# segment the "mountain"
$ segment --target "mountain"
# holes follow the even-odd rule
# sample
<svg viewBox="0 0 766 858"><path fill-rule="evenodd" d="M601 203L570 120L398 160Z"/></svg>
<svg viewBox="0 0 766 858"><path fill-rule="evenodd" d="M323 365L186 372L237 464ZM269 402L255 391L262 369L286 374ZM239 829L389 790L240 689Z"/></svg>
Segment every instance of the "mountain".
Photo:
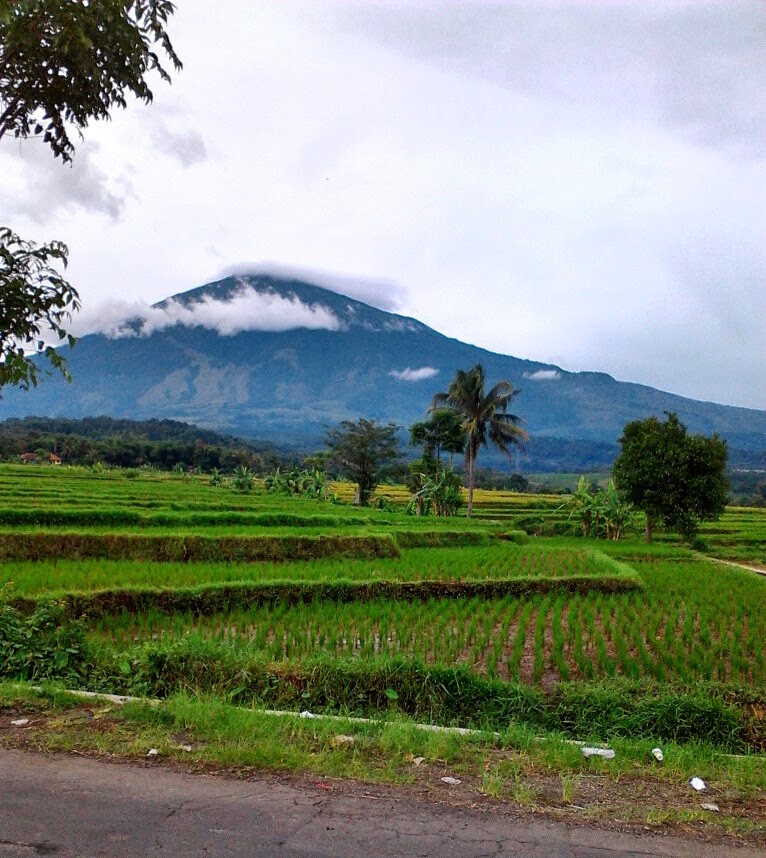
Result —
<svg viewBox="0 0 766 858"><path fill-rule="evenodd" d="M32 414L75 418L99 414L136 419L172 418L243 436L304 445L320 441L325 425L364 416L407 425L423 417L434 391L446 389L456 370L483 363L490 381L508 379L522 391L513 404L533 439L571 443L577 441L612 447L627 421L674 410L693 432L722 434L734 449L766 450L766 412L697 401L593 372L569 372L551 365L498 354L444 336L416 320L390 313L305 281L256 274L229 278L176 295L154 306L146 319L135 319L122 327L118 336L101 334L85 335L67 357L73 383L52 376L31 393L6 388L0 401L0 418ZM279 330L293 322L310 326Z"/></svg>

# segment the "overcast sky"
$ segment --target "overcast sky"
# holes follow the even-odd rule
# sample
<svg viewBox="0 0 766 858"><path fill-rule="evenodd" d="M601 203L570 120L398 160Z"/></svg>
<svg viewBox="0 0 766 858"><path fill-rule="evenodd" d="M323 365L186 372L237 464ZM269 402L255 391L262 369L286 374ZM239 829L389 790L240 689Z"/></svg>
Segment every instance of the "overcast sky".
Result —
<svg viewBox="0 0 766 858"><path fill-rule="evenodd" d="M616 376L702 399L766 409L766 4L759 2L521 3L315 3L182 0L169 28L185 67L169 87L157 80L152 106L132 104L110 122L87 128L72 169L62 166L37 142L4 141L0 149L0 221L35 240L64 239L71 247L70 275L91 314L105 301L155 301L214 279L229 270L266 265L338 275L381 306L411 315L448 335L507 354Z"/></svg>

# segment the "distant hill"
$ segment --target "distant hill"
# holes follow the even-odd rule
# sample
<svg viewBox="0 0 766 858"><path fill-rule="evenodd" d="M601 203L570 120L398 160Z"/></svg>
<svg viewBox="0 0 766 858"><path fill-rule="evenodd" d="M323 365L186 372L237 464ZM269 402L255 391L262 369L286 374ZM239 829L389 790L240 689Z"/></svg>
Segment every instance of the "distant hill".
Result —
<svg viewBox="0 0 766 858"><path fill-rule="evenodd" d="M244 464L259 473L272 471L278 466L284 466L293 458L269 444L237 438L175 420L155 420L139 421L101 416L81 419L33 417L11 418L0 422L0 461L17 461L23 453L36 452L45 462L49 453L56 453L67 464L92 465L98 462L109 465L130 468L146 465L168 470L179 465L209 471L215 468L229 470Z"/></svg>
<svg viewBox="0 0 766 858"><path fill-rule="evenodd" d="M446 388L457 369L483 363L490 381L508 379L522 391L513 404L533 438L530 450L551 461L548 470L566 470L572 458L590 449L597 458L608 458L626 421L675 410L692 432L719 433L736 449L748 451L766 450L766 411L733 407L681 397L643 385L621 382L602 372L567 372L559 367L491 352L444 336L416 320L384 311L307 282L254 274L243 278L230 277L166 299L153 308L166 321L148 326L144 335L140 318L128 324L119 338L98 333L83 337L68 357L73 383L50 377L34 392L5 389L0 404L0 419L31 414L78 418L98 414L134 419L154 418L187 421L221 432L304 447L320 444L325 425L364 416L407 425L423 417L434 392ZM233 333L230 302L245 288L260 301L296 310L297 324L313 325L282 330L243 330ZM541 465L521 460L512 464L526 470L539 470ZM241 327L259 327L261 321L243 319ZM263 326L279 327L272 319ZM185 323L169 324L177 316Z"/></svg>

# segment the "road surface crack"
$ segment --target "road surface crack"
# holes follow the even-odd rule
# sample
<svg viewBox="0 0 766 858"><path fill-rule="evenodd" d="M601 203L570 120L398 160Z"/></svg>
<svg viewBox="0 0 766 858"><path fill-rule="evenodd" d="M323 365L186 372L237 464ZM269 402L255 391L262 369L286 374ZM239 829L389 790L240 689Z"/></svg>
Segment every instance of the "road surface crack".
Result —
<svg viewBox="0 0 766 858"><path fill-rule="evenodd" d="M10 846L17 847L34 851L38 855L50 855L59 851L59 847L54 844L46 842L27 842L2 839L0 842L0 846Z"/></svg>

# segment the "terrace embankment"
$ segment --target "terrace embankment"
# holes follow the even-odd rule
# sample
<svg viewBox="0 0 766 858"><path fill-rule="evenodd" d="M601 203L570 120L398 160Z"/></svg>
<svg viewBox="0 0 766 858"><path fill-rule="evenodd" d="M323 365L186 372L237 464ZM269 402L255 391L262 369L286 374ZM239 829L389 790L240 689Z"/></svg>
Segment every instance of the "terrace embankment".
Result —
<svg viewBox="0 0 766 858"><path fill-rule="evenodd" d="M308 559L330 557L365 557L372 558L395 557L399 555L397 544L390 535L335 536L331 534L316 536L226 536L115 534L74 532L8 532L0 534L0 559L34 561L64 559L97 558L116 560L124 559L157 562L207 562L212 561L243 562Z"/></svg>
<svg viewBox="0 0 766 858"><path fill-rule="evenodd" d="M4 671L36 681L52 679L97 689L168 695L183 689L251 704L365 714L395 711L442 723L506 728L513 720L579 737L625 735L705 741L730 749L762 748L766 667L762 643L766 626L765 581L745 571L716 565L667 540L648 548L634 535L617 544L543 535L574 529L562 508L564 498L478 492L475 521L407 518L398 510L363 510L306 499L242 494L205 483L203 478L148 474L128 479L118 475L14 469L0 473L0 492L8 507L0 517L0 586L7 585L5 611L22 608L7 625L21 647L30 634L40 645ZM736 539L737 512L718 534L719 543ZM395 506L403 491L384 488ZM757 532L739 548L757 545Z"/></svg>

